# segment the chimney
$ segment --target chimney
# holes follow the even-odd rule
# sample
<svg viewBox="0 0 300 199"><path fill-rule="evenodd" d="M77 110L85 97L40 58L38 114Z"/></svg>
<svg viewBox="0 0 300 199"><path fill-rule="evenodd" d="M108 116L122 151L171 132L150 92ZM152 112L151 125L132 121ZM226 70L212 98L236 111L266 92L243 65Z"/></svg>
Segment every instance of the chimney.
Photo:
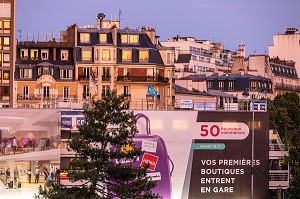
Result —
<svg viewBox="0 0 300 199"><path fill-rule="evenodd" d="M104 13L98 13L97 18L96 16L97 22L97 28L103 28L103 20L105 17Z"/></svg>
<svg viewBox="0 0 300 199"><path fill-rule="evenodd" d="M146 28L147 27L143 26L142 25L141 32L146 32Z"/></svg>
<svg viewBox="0 0 300 199"><path fill-rule="evenodd" d="M115 25L114 24L111 28L113 43L116 47L117 45L117 26Z"/></svg>
<svg viewBox="0 0 300 199"><path fill-rule="evenodd" d="M157 41L156 32L155 34L155 29L153 28L148 28L148 30L146 32L151 41L154 45L157 45L158 42Z"/></svg>

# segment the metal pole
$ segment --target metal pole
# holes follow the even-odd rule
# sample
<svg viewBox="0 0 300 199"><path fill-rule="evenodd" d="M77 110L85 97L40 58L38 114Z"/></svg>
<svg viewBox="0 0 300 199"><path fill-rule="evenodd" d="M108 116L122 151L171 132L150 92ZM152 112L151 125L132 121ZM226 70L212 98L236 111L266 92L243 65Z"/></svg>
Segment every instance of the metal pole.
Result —
<svg viewBox="0 0 300 199"><path fill-rule="evenodd" d="M254 114L254 103L253 103L254 101L252 100L252 141L251 146L252 144L252 150L251 165L251 197L249 198L254 199L254 123L255 119Z"/></svg>

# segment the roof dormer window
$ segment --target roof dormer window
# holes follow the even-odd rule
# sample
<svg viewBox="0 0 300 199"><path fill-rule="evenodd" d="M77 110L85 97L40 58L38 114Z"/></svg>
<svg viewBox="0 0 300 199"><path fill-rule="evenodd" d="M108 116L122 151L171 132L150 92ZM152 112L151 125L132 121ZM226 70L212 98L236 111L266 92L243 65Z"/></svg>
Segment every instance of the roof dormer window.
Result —
<svg viewBox="0 0 300 199"><path fill-rule="evenodd" d="M80 42L83 43L90 43L90 34L88 33L80 33Z"/></svg>
<svg viewBox="0 0 300 199"><path fill-rule="evenodd" d="M122 34L121 37L121 41L122 43L137 44L139 43L139 35L131 34Z"/></svg>
<svg viewBox="0 0 300 199"><path fill-rule="evenodd" d="M101 33L99 35L99 39L100 43L107 43L107 34Z"/></svg>

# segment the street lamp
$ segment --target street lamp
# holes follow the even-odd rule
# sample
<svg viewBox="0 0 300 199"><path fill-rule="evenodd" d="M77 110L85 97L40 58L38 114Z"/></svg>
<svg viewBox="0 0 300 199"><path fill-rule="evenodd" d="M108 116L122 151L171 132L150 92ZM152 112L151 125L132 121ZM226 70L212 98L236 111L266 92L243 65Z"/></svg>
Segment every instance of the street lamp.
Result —
<svg viewBox="0 0 300 199"><path fill-rule="evenodd" d="M254 107L252 104L252 134L251 151L251 156L252 154L251 159L251 192L250 199L254 199L254 172L253 174L254 167L254 163L253 165L254 159L254 119L255 121L254 114ZM249 97L250 93L249 92L249 88L247 88L242 94L245 98ZM254 102L252 99L252 103Z"/></svg>
<svg viewBox="0 0 300 199"><path fill-rule="evenodd" d="M258 90L257 96L256 96L252 99L250 99L250 100L252 104L252 134L251 151L251 184L251 192L250 199L254 199L254 124L255 120L254 109L254 101L259 97L259 93L261 92L265 93L266 89L264 88ZM247 89L241 94L246 98L249 97L250 93L250 92L249 88L245 88ZM250 106L251 108L251 103ZM258 111L258 108L257 109Z"/></svg>

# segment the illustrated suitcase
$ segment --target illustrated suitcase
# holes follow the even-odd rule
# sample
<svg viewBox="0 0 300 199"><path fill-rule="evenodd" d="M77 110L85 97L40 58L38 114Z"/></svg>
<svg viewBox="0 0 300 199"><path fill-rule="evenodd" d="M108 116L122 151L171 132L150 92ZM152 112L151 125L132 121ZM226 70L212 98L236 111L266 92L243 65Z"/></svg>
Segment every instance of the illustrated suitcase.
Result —
<svg viewBox="0 0 300 199"><path fill-rule="evenodd" d="M13 181L10 181L8 184L8 188L13 188Z"/></svg>
<svg viewBox="0 0 300 199"><path fill-rule="evenodd" d="M156 187L152 191L159 194L163 199L172 199L172 189L171 178L174 167L173 163L169 157L166 146L163 139L157 135L151 135L150 126L150 121L148 117L141 113L137 113L136 118L137 122L140 118L144 118L146 121L146 134L137 134L133 139L133 143L134 141L136 147L139 148L141 147L144 152L137 161L132 163L132 166L140 167L149 163L150 165L147 172L148 175L151 176L152 180L156 181ZM171 163L172 167L170 170L170 164Z"/></svg>
<svg viewBox="0 0 300 199"><path fill-rule="evenodd" d="M21 182L18 182L18 188L21 188Z"/></svg>

